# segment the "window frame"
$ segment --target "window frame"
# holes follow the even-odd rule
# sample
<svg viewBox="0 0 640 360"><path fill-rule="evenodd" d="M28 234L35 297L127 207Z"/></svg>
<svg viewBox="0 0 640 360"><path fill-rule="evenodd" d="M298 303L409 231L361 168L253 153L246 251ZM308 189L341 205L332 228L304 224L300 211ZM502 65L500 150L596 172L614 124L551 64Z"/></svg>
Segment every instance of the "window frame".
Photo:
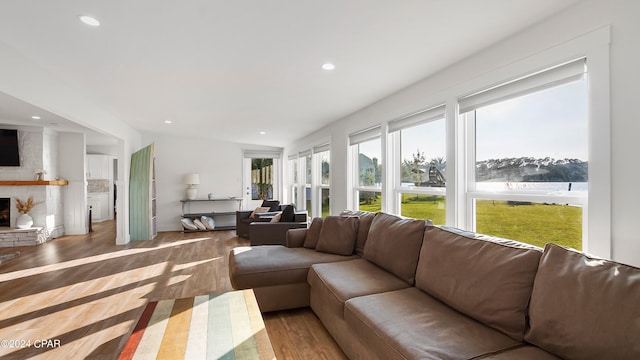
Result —
<svg viewBox="0 0 640 360"><path fill-rule="evenodd" d="M447 98L447 128L448 141L447 160L447 180L456 183L447 189L447 224L467 230L472 230L470 223L471 211L467 197L467 187L470 170L465 162L468 151L466 137L468 133L467 124L458 112L458 100L466 94L470 94L486 88L492 84L499 84L561 63L581 57L587 58L589 69L587 74L588 118L588 133L589 191L587 204L583 209L583 251L602 257L611 258L611 126L610 103L610 62L609 58L611 31L609 25L599 29L487 73L447 90L444 94L438 94ZM518 195L517 199L527 199L526 194ZM570 202L576 202L571 197Z"/></svg>
<svg viewBox="0 0 640 360"><path fill-rule="evenodd" d="M376 126L353 133L349 137L349 144L348 151L350 160L349 173L350 173L351 193L349 207L355 210L359 210L360 206L359 195L360 191L369 192L376 192L380 193L381 203L381 210L386 212L385 205L387 202L385 198L386 183L385 178L387 173L385 169L387 165L386 156L387 155L384 138L381 134L386 133L386 126L384 130L380 124ZM379 160L382 161L381 166L382 170L380 186L366 186L360 185L359 159L360 149L360 144L375 140L380 140L380 149L381 155Z"/></svg>
<svg viewBox="0 0 640 360"><path fill-rule="evenodd" d="M420 187L414 186L406 187L402 187L401 183L402 173L402 145L401 134L402 130L410 129L413 127L437 121L442 121L446 124L446 105L440 104L390 122L388 129L388 145L390 148L390 154L393 180L392 183L392 201L390 201L390 210L395 214L402 214L402 194L430 195L446 197L447 192L446 187Z"/></svg>
<svg viewBox="0 0 640 360"><path fill-rule="evenodd" d="M331 162L330 160L331 156L330 143L319 145L313 148L312 161L312 171L313 181L312 185L314 202L313 200L313 217L323 217L322 206L322 194L323 190L329 190L329 200L330 198L331 168ZM327 184L324 184L322 180L322 159L321 154L327 152L329 159L328 163L329 165L329 179ZM329 214L331 214L331 210L329 207Z"/></svg>
<svg viewBox="0 0 640 360"><path fill-rule="evenodd" d="M321 160L318 155L324 151L328 151L330 157L330 143L324 143L297 152L289 157L290 172L289 177L289 187L291 191L290 197L297 206L297 210L306 210L311 218L316 217L322 217L322 189L330 189L330 184L322 184L322 177ZM297 178L298 182L294 182L294 172L297 172ZM307 178L307 170L310 170L310 176ZM307 191L311 198L307 199ZM307 200L310 200L308 204Z"/></svg>

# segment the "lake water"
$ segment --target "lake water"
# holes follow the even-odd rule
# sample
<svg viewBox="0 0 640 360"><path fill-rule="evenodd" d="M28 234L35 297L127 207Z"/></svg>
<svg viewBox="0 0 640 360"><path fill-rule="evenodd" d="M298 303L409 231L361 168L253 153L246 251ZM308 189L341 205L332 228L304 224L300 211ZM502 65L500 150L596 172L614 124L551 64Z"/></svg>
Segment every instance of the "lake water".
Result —
<svg viewBox="0 0 640 360"><path fill-rule="evenodd" d="M478 191L533 191L556 192L568 192L570 183L571 187L570 191L573 193L588 192L588 182L571 182L573 183L565 182L499 182L488 181L484 182L478 182L476 186ZM413 183L403 183L402 186L413 187Z"/></svg>
<svg viewBox="0 0 640 360"><path fill-rule="evenodd" d="M565 192L569 191L569 184L571 184L571 192L588 192L588 182L575 182L571 183L567 182L488 182L478 182L476 185L477 190L482 191L507 191L511 190L516 191L534 191L557 192Z"/></svg>

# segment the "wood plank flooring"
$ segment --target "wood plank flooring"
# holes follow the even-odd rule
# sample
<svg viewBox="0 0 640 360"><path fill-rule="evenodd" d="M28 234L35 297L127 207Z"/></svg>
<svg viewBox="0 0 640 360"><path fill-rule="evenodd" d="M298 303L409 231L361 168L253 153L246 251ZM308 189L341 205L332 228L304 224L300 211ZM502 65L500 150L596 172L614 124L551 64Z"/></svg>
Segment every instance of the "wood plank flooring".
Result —
<svg viewBox="0 0 640 360"><path fill-rule="evenodd" d="M228 252L234 247L248 244L246 240L234 236L236 231L225 231L194 233L169 232L161 233L152 241L138 241L122 246L115 246L115 222L94 223L94 233L81 236L65 236L35 247L0 248L0 255L20 251L21 255L17 258L0 264L0 359L116 359L148 301L182 298L231 291L228 275ZM264 314L265 324L278 359L347 359L312 311L308 308Z"/></svg>

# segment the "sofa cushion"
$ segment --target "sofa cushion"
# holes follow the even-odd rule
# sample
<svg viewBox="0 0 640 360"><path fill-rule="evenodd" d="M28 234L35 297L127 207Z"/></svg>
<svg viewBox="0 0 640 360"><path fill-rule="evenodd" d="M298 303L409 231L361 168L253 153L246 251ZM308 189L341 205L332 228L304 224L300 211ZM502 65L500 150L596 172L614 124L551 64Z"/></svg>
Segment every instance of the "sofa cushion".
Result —
<svg viewBox="0 0 640 360"><path fill-rule="evenodd" d="M307 231L305 239L303 245L305 248L314 249L316 248L318 241L323 222L323 218L314 218L311 223Z"/></svg>
<svg viewBox="0 0 640 360"><path fill-rule="evenodd" d="M413 286L405 289L352 298L346 302L344 316L348 325L366 346L381 359L470 359L518 346L519 342L449 307Z"/></svg>
<svg viewBox="0 0 640 360"><path fill-rule="evenodd" d="M352 217L328 216L323 221L316 248L317 251L347 256L353 254L358 227L358 218Z"/></svg>
<svg viewBox="0 0 640 360"><path fill-rule="evenodd" d="M341 214L341 216L357 216L359 219L359 224L356 242L355 249L355 253L362 257L364 254L364 249L373 218L375 217L377 213L364 211L360 211L344 210Z"/></svg>
<svg viewBox="0 0 640 360"><path fill-rule="evenodd" d="M514 241L465 232L456 229L428 226L425 232L424 240L416 273L416 286L455 309L464 313L510 336L518 341L522 341L526 325L527 308L540 257L542 253L540 248Z"/></svg>
<svg viewBox="0 0 640 360"><path fill-rule="evenodd" d="M511 360L515 359L520 360L562 360L562 358L556 356L537 347L530 345L524 345L519 347L508 349L483 356L479 359L486 360Z"/></svg>
<svg viewBox="0 0 640 360"><path fill-rule="evenodd" d="M324 286L342 303L351 298L359 296L401 289L409 287L405 282L395 276L372 263L364 259L357 259L353 260L333 263L324 263L312 265L308 277L308 281L312 287L317 287Z"/></svg>
<svg viewBox="0 0 640 360"><path fill-rule="evenodd" d="M587 359L640 359L640 269L608 260L596 258L552 244L547 244L535 279L529 312L530 320L530 327L525 337L527 341L564 358Z"/></svg>
<svg viewBox="0 0 640 360"><path fill-rule="evenodd" d="M236 289L244 289L287 284L298 283L306 283L309 268L312 264L348 260L357 258L353 256L343 256L318 252L304 248L289 248L279 245L265 245L250 247L236 247L230 252L229 261L229 270L232 286Z"/></svg>
<svg viewBox="0 0 640 360"><path fill-rule="evenodd" d="M424 220L406 219L394 215L383 213L379 213L373 218L364 250L364 258L372 262L397 276L412 286L415 279L415 273L424 233L425 225Z"/></svg>

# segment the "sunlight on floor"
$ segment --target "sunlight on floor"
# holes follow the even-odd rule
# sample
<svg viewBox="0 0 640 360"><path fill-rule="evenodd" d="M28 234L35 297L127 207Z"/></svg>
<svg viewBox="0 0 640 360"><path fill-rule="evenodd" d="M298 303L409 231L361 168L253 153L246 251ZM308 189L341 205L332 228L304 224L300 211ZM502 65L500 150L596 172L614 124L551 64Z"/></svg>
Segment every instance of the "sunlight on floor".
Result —
<svg viewBox="0 0 640 360"><path fill-rule="evenodd" d="M139 254L158 250L192 243L201 241L210 240L210 238L198 238L196 239L188 239L160 245L149 248L132 248L109 253L92 256L85 258L72 260L60 263L47 265L8 273L0 274L0 282L3 281L13 280L21 278L45 273L79 266L117 258L127 256Z"/></svg>

